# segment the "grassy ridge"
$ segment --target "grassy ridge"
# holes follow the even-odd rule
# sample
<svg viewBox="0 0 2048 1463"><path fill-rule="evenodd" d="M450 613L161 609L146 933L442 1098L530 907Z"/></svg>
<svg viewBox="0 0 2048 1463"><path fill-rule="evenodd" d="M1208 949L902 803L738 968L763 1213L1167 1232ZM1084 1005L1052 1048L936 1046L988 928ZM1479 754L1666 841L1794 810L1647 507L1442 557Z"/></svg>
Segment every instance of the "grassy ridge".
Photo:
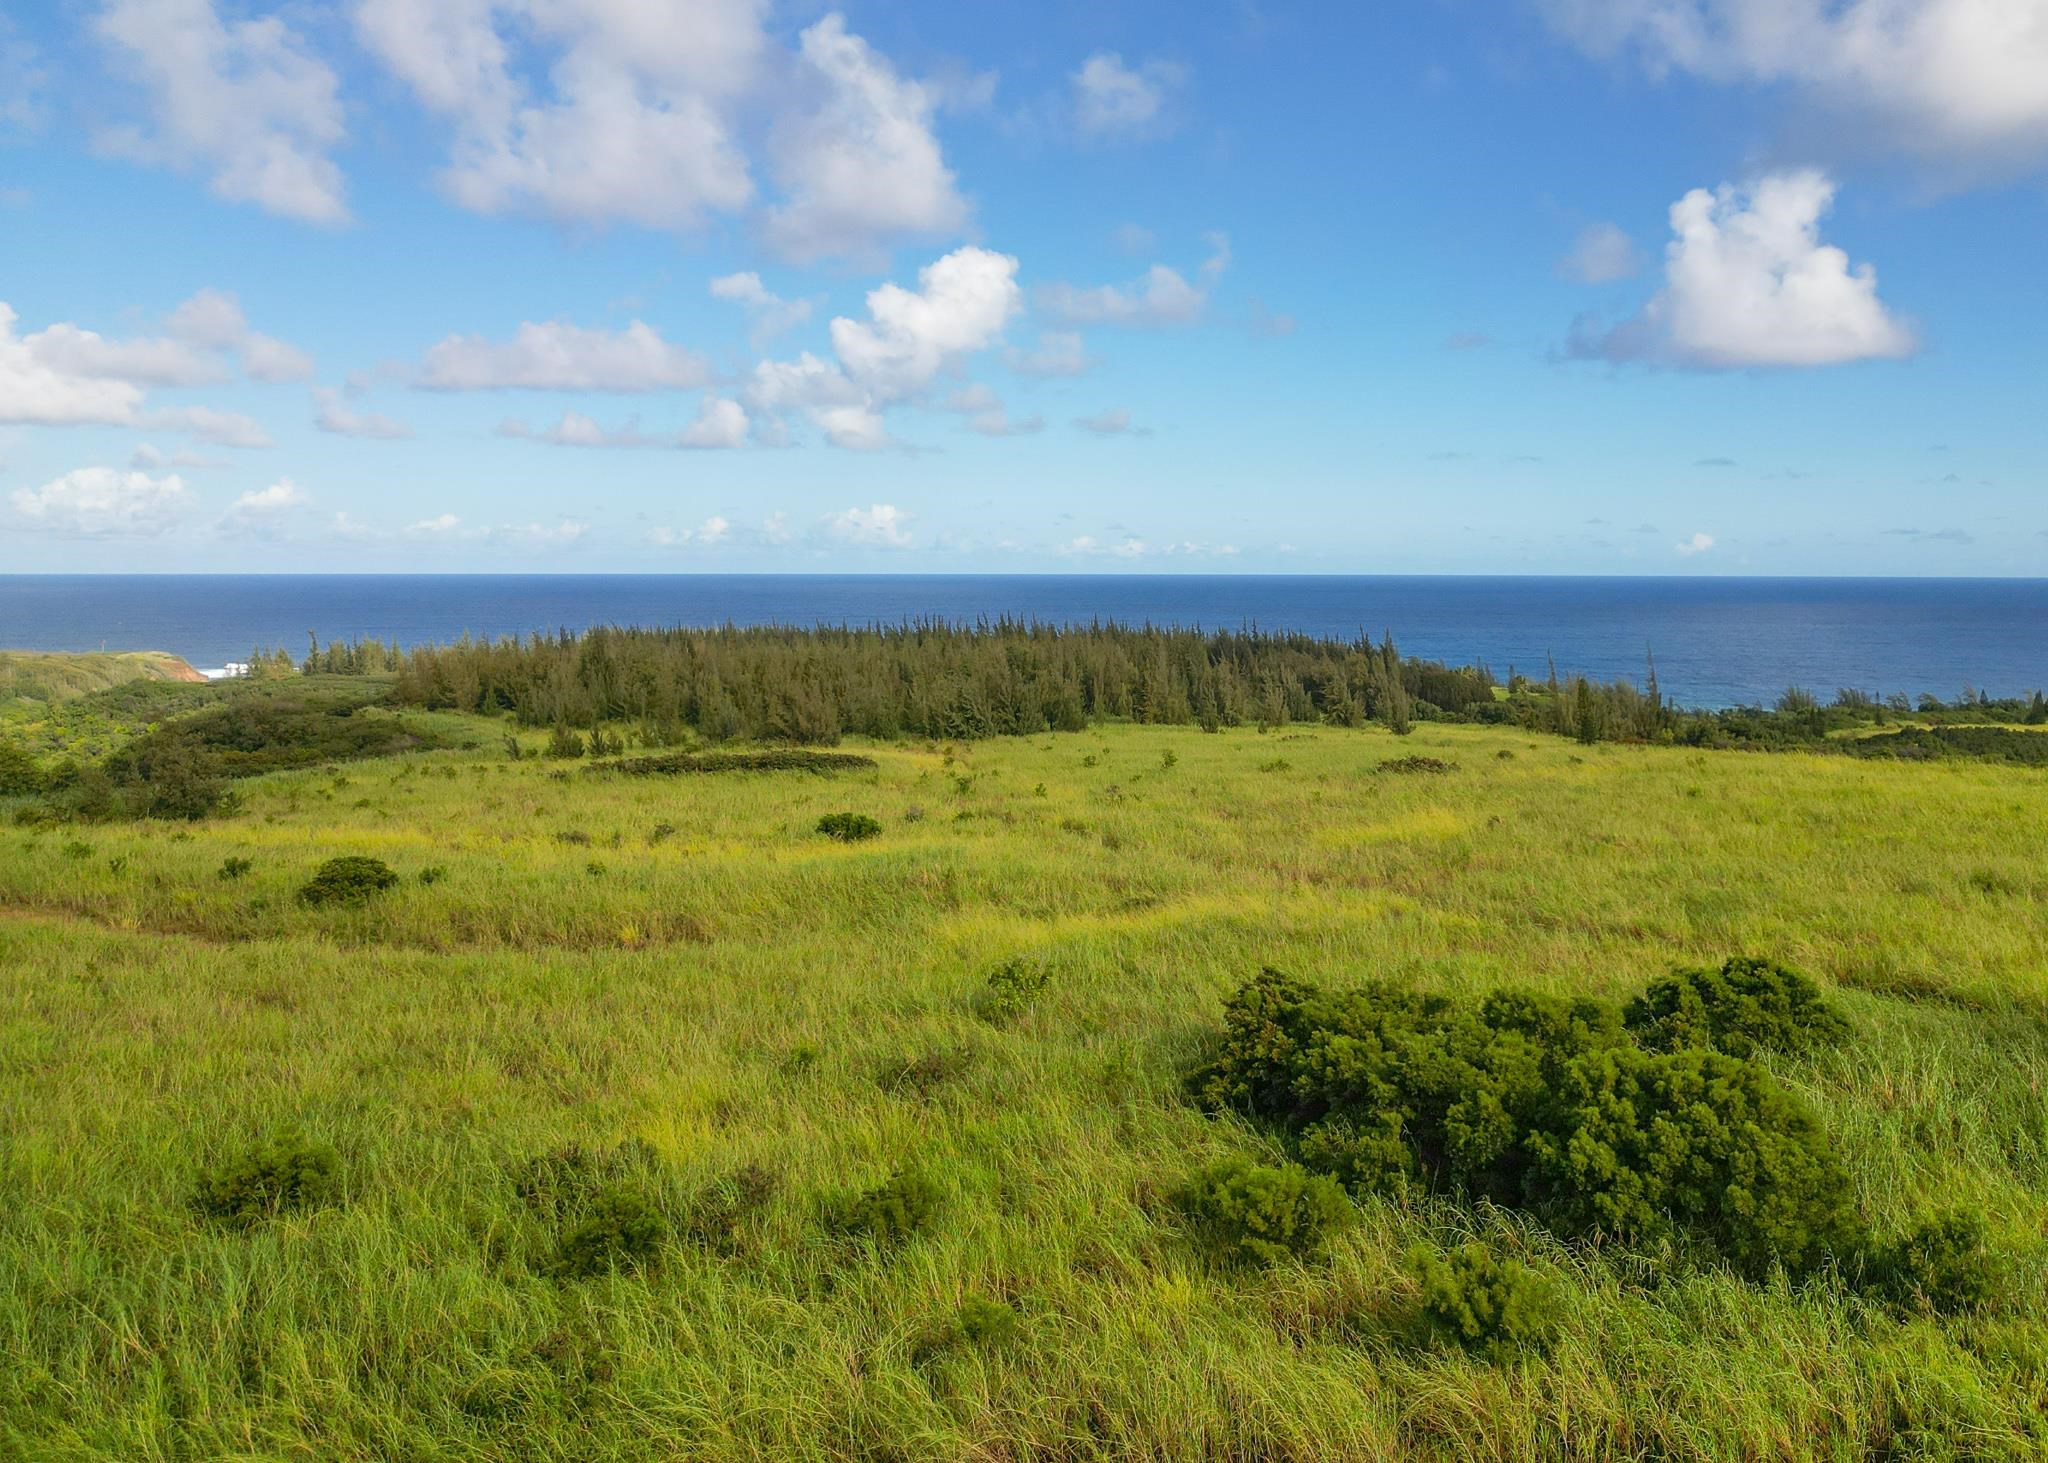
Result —
<svg viewBox="0 0 2048 1463"><path fill-rule="evenodd" d="M17 698L48 702L73 699L134 680L193 681L204 679L181 658L162 652L70 653L0 650L0 703Z"/></svg>
<svg viewBox="0 0 2048 1463"><path fill-rule="evenodd" d="M2048 1199L2048 943L2037 842L2048 786L2026 769L1568 744L1501 729L1224 731L1128 727L967 745L861 743L872 771L599 779L499 753L503 723L435 716L455 749L245 780L236 816L203 824L9 830L0 840L0 1353L0 1456L1130 1458L2040 1456L2048 1377L2038 1264L2006 1307L1948 1324L1902 1317L1822 1283L1794 1292L1567 1250L1506 1214L1374 1201L1316 1265L1214 1270L1180 1230L1167 1196L1203 1162L1271 1147L1248 1126L1205 1118L1178 1091L1232 989L1265 963L1338 987L1371 973L1465 994L1505 984L1622 997L1674 964L1768 951L1822 978L1857 1030L1842 1049L1776 1066L1822 1113L1867 1213L1911 1217L1938 1197L1982 1204L2006 1246L2036 1257ZM1475 1232L1566 1277L1565 1329L1550 1356L1497 1367L1409 1340L1404 1248ZM652 1271L571 1282L545 1272L558 1235L516 1188L536 1155L639 1141L672 1237ZM344 1202L243 1230L207 1221L190 1204L201 1171L290 1123L337 1146ZM829 1230L827 1206L908 1166L933 1179L943 1202L930 1231L891 1251ZM322 859L379 856L405 881L364 908L310 909L293 896ZM1022 957L1049 979L1010 1022L982 1019L988 973ZM1020 1321L1011 1339L935 1344L973 1297L1007 1301ZM879 817L882 837L845 846L812 831L842 809ZM737 1170L768 1176L757 1207L713 1225ZM1449 764L1428 776L1380 766L1418 757Z"/></svg>

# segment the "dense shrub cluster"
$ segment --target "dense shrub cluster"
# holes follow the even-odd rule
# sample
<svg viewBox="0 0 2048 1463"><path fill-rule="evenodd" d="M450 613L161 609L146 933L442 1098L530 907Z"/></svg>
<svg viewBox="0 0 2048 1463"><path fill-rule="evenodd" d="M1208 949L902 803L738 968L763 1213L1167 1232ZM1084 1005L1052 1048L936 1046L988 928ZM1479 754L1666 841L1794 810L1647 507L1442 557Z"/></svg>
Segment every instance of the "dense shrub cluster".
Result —
<svg viewBox="0 0 2048 1463"><path fill-rule="evenodd" d="M383 861L374 857L350 855L328 859L320 865L313 878L299 889L299 901L311 906L360 903L399 884L399 876Z"/></svg>
<svg viewBox="0 0 2048 1463"><path fill-rule="evenodd" d="M265 1142L230 1157L200 1175L194 1203L202 1213L225 1222L245 1226L279 1214L318 1207L331 1201L339 1193L341 1162L333 1145L305 1137L289 1128Z"/></svg>
<svg viewBox="0 0 2048 1463"><path fill-rule="evenodd" d="M1845 1022L1824 1002L1818 986L1804 975L1768 960L1736 956L1716 970L1690 969L1654 982L1625 1008L1625 1024L1638 1043L1651 1050L1668 1051L1690 1046L1707 1046L1739 1058L1767 1051L1796 1054L1836 1043L1848 1035Z"/></svg>
<svg viewBox="0 0 2048 1463"><path fill-rule="evenodd" d="M1440 1336L1495 1361L1505 1361L1523 1353L1546 1350L1560 1325L1561 1298L1557 1285L1524 1262L1496 1256L1484 1243L1472 1242L1443 1253L1424 1246L1410 1252L1407 1266L1420 1284L1422 1319Z"/></svg>
<svg viewBox="0 0 2048 1463"><path fill-rule="evenodd" d="M927 1228L936 1217L942 1205L942 1194L936 1183L920 1173L900 1171L881 1184L865 1191L843 1195L828 1202L825 1209L826 1228L846 1238L864 1238L884 1249L902 1243Z"/></svg>
<svg viewBox="0 0 2048 1463"><path fill-rule="evenodd" d="M1332 994L1267 970L1229 1001L1223 1050L1192 1081L1205 1103L1235 1109L1278 1126L1302 1161L1358 1192L1397 1193L1412 1185L1531 1210L1563 1234L1635 1242L1687 1237L1752 1275L1779 1264L1799 1273L1860 1242L1846 1175L1817 1121L1801 1100L1758 1064L1710 1047L1675 1043L1715 1034L1711 1019L1653 1027L1668 1050L1638 1046L1613 1005L1506 991L1470 1003L1374 983Z"/></svg>
<svg viewBox="0 0 2048 1463"><path fill-rule="evenodd" d="M1049 984L1049 971L1040 963L1013 958L1000 964L987 976L979 1010L984 1018L995 1025L1006 1024L1024 1013Z"/></svg>
<svg viewBox="0 0 2048 1463"><path fill-rule="evenodd" d="M881 823L870 815L842 811L825 814L816 824L816 831L842 842L864 841L878 836L882 830Z"/></svg>
<svg viewBox="0 0 2048 1463"><path fill-rule="evenodd" d="M601 1188L582 1205L581 1214L562 1232L548 1269L560 1278L578 1279L651 1265L668 1236L668 1225L651 1198L638 1188L620 1185Z"/></svg>
<svg viewBox="0 0 2048 1463"><path fill-rule="evenodd" d="M1865 1279L1875 1290L1901 1305L1945 1315L1972 1310L1990 1301L2008 1282L2006 1262L1989 1247L1983 1215L1958 1209L1926 1221L1896 1239L1872 1247L1865 1259Z"/></svg>
<svg viewBox="0 0 2048 1463"><path fill-rule="evenodd" d="M1310 1256L1319 1250L1327 1234L1345 1220L1351 1207L1339 1185L1328 1177L1311 1173L1296 1164L1265 1167L1238 1156L1217 1161L1197 1173L1180 1193L1177 1200L1206 1251L1218 1261L1266 1264Z"/></svg>

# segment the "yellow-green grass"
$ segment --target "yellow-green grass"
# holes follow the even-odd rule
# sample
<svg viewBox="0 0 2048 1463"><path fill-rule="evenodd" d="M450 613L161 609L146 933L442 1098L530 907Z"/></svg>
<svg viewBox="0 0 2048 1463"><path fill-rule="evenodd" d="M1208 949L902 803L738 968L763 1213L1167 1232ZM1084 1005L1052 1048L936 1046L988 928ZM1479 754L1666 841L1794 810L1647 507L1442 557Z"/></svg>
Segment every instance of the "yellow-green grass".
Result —
<svg viewBox="0 0 2048 1463"><path fill-rule="evenodd" d="M2027 1457L2048 1451L2048 1340L2038 1254L2048 1206L2048 868L2039 857L2048 781L2029 769L1574 745L1494 730L1201 732L1133 727L958 746L871 745L877 772L620 778L498 753L503 727L472 721L475 749L244 782L240 812L216 823L0 830L0 1457L113 1459ZM1844 1049L1779 1070L1817 1106L1881 1230L1954 1202L1981 1205L2021 1265L2017 1291L1986 1315L1941 1323L1896 1315L1822 1280L1799 1291L1565 1249L1509 1214L1369 1202L1321 1260L1263 1271L1209 1269L1177 1229L1168 1196L1191 1170L1222 1153L1275 1151L1247 1126L1204 1118L1177 1090L1228 992L1265 964L1334 984L1383 975L1468 993L1508 984L1621 998L1670 965L1771 953L1820 977L1857 1029ZM680 1232L705 1186L749 1163L780 1180L768 1210L732 1252L676 1238L653 1271L574 1283L540 1273L552 1236L514 1193L517 1166L551 1148L647 1141ZM1527 1252L1568 1279L1565 1333L1550 1356L1497 1367L1413 1340L1402 1251L1472 1231ZM243 1231L202 1219L190 1198L205 1165L290 1123L339 1147L345 1200ZM948 1197L934 1230L887 1254L834 1238L818 1219L823 1199L903 1167L930 1174ZM406 880L361 910L306 908L293 894L325 857L376 855ZM1024 1319L1014 1344L923 1355L918 1344L972 1293L1009 1299ZM1006 1027L980 1020L975 999L996 963L1026 954L1052 971L1043 997ZM812 831L836 809L881 818L881 838L844 846ZM967 1054L922 1095L882 1079L930 1053ZM1373 771L1416 754L1454 762L1450 773Z"/></svg>
<svg viewBox="0 0 2048 1463"><path fill-rule="evenodd" d="M182 658L157 651L73 653L0 650L0 702L18 696L44 701L70 699L134 680L194 681L200 677Z"/></svg>

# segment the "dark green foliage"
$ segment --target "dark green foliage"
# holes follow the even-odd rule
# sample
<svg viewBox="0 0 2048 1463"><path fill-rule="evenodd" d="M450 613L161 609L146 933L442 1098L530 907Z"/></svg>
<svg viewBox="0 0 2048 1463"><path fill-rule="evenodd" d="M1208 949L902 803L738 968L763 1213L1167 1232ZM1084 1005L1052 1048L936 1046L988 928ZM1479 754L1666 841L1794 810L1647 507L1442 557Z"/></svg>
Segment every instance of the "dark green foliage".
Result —
<svg viewBox="0 0 2048 1463"><path fill-rule="evenodd" d="M553 1274L564 1278L578 1279L652 1265L668 1235L668 1226L651 1197L637 1188L616 1185L602 1188L589 1198L580 1216L563 1231L549 1267Z"/></svg>
<svg viewBox="0 0 2048 1463"><path fill-rule="evenodd" d="M1521 1144L1530 1165L1523 1189L1553 1224L1570 1233L1640 1242L1686 1234L1703 1242L1746 1275L1761 1276L1776 1265L1804 1274L1854 1245L1860 1236L1846 1175L1820 1125L1801 1101L1760 1066L1719 1052L1694 1048L1666 1055L1617 1046L1571 1062Z"/></svg>
<svg viewBox="0 0 2048 1463"><path fill-rule="evenodd" d="M1615 1006L1503 991L1475 1003L1374 984L1328 994L1269 969L1227 1003L1225 1037L1216 1058L1190 1079L1198 1099L1275 1124L1303 1162L1340 1178L1356 1192L1399 1193L1415 1182L1460 1197L1528 1209L1568 1236L1631 1242L1687 1236L1752 1275L1781 1263L1797 1272L1820 1264L1858 1236L1844 1174L1816 1120L1797 1097L1758 1065L1711 1050L1646 1051L1631 1043Z"/></svg>
<svg viewBox="0 0 2048 1463"><path fill-rule="evenodd" d="M883 1249L902 1243L930 1226L942 1207L943 1197L936 1183L919 1173L900 1171L883 1183L863 1192L841 1196L826 1204L825 1227L843 1237L868 1239Z"/></svg>
<svg viewBox="0 0 2048 1463"><path fill-rule="evenodd" d="M951 1353L964 1350L995 1351L1013 1344L1021 1336L1022 1322L1016 1310L1005 1302L971 1294L960 1305L954 1315L942 1324L932 1327L913 1344L911 1358L914 1365L927 1366Z"/></svg>
<svg viewBox="0 0 2048 1463"><path fill-rule="evenodd" d="M289 1128L261 1144L231 1157L199 1176L194 1205L207 1216L245 1227L278 1214L315 1208L330 1202L339 1194L341 1165L338 1151L328 1143L308 1139Z"/></svg>
<svg viewBox="0 0 2048 1463"><path fill-rule="evenodd" d="M322 862L313 879L299 889L298 896L301 902L314 906L361 903L375 895L397 885L400 877L381 860L365 856L341 856Z"/></svg>
<svg viewBox="0 0 2048 1463"><path fill-rule="evenodd" d="M1412 755L1380 762L1374 769L1376 773L1442 775L1454 770L1455 764L1439 758L1423 755Z"/></svg>
<svg viewBox="0 0 2048 1463"><path fill-rule="evenodd" d="M1873 1247L1864 1265L1864 1279L1875 1291L1902 1305L1944 1315L1976 1310L1991 1300L2009 1284L2008 1263L1988 1247L1984 1216L1973 1210L1954 1210L1927 1221L1897 1239Z"/></svg>
<svg viewBox="0 0 2048 1463"><path fill-rule="evenodd" d="M816 826L816 831L842 842L863 841L878 836L882 830L881 823L870 815L842 811L823 815Z"/></svg>
<svg viewBox="0 0 2048 1463"><path fill-rule="evenodd" d="M489 712L509 709L527 726L590 726L619 720L693 729L711 742L743 738L827 746L848 733L891 740L905 734L950 739L1079 730L1099 718L1223 728L1259 720L1357 725L1373 719L1405 731L1412 701L1427 701L1450 715L1493 700L1493 680L1482 668L1455 669L1401 658L1391 645L1273 634L1099 624L1067 627L1003 620L969 626L927 621L890 627L595 629L583 634L416 650L407 655L398 695L408 703Z"/></svg>
<svg viewBox="0 0 2048 1463"><path fill-rule="evenodd" d="M223 880L237 880L245 876L253 867L253 861L247 857L231 856L224 859L217 871L217 877Z"/></svg>
<svg viewBox="0 0 2048 1463"><path fill-rule="evenodd" d="M1421 1316L1437 1335L1497 1362L1548 1349L1561 1321L1561 1301L1558 1286L1526 1263L1496 1256L1484 1243L1472 1242L1442 1253L1425 1246L1409 1252L1408 1267L1421 1286Z"/></svg>
<svg viewBox="0 0 2048 1463"><path fill-rule="evenodd" d="M0 797L24 796L41 792L45 785L45 776L35 759L27 750L8 741L0 741Z"/></svg>
<svg viewBox="0 0 2048 1463"><path fill-rule="evenodd" d="M431 886L443 880L447 875L447 870L444 866L434 865L420 870L416 876L419 883L424 886Z"/></svg>
<svg viewBox="0 0 2048 1463"><path fill-rule="evenodd" d="M1343 1222L1351 1210L1340 1186L1328 1177L1312 1174L1294 1163L1270 1168L1241 1157L1229 1157L1216 1162L1197 1173L1177 1197L1196 1235L1209 1254L1218 1261L1272 1264L1291 1258L1307 1258L1319 1250L1327 1233Z"/></svg>
<svg viewBox="0 0 2048 1463"><path fill-rule="evenodd" d="M857 754L786 748L751 752L671 753L630 759L588 768L592 772L615 772L638 776L700 774L742 771L800 771L818 773L875 769L877 764L873 758Z"/></svg>
<svg viewBox="0 0 2048 1463"><path fill-rule="evenodd" d="M247 691L224 703L169 720L109 758L105 766L118 785L164 781L171 770L193 767L208 777L236 778L335 762L393 755L440 745L439 740L414 729L401 717L374 705L375 688L358 686L309 690L293 687Z"/></svg>
<svg viewBox="0 0 2048 1463"><path fill-rule="evenodd" d="M1685 970L1654 982L1626 1006L1624 1020L1634 1040L1650 1050L1667 1051L1687 1046L1707 1046L1743 1058L1763 1052L1800 1053L1838 1043L1848 1035L1847 1023L1825 1003L1819 987L1804 975L1765 959L1736 956L1717 969Z"/></svg>
<svg viewBox="0 0 2048 1463"><path fill-rule="evenodd" d="M991 971L986 981L986 989L980 1001L980 1013L992 1024L1002 1025L1014 1020L1029 1008L1049 983L1049 973L1042 964L1013 958L1004 962Z"/></svg>
<svg viewBox="0 0 2048 1463"><path fill-rule="evenodd" d="M563 723L557 723L553 728L544 755L550 758L571 760L583 758L586 751L586 745L582 735Z"/></svg>
<svg viewBox="0 0 2048 1463"><path fill-rule="evenodd" d="M609 1147L591 1148L578 1144L566 1145L526 1161L513 1173L513 1189L530 1210L552 1224L578 1217L596 1193L609 1186L658 1176L662 1166L652 1147L641 1140L632 1140Z"/></svg>
<svg viewBox="0 0 2048 1463"><path fill-rule="evenodd" d="M1940 726L1925 728L1907 728L1865 737L1840 739L1840 749L1858 757L1892 757L1908 760L1930 760L1951 757L1968 757L2033 766L2048 765L2048 737L2039 732L2003 727L1969 726L1965 727Z"/></svg>

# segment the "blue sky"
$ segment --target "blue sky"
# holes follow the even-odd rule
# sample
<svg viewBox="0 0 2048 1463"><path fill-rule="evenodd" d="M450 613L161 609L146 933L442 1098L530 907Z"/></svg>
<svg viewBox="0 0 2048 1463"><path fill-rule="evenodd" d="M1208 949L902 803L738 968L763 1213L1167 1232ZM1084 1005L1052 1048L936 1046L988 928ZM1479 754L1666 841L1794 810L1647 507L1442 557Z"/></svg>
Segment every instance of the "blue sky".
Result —
<svg viewBox="0 0 2048 1463"><path fill-rule="evenodd" d="M1784 573L2038 575L2048 571L2048 271L2048 0L1420 0L1416 3L772 3L768 0L23 0L0 11L0 572L178 570Z"/></svg>

